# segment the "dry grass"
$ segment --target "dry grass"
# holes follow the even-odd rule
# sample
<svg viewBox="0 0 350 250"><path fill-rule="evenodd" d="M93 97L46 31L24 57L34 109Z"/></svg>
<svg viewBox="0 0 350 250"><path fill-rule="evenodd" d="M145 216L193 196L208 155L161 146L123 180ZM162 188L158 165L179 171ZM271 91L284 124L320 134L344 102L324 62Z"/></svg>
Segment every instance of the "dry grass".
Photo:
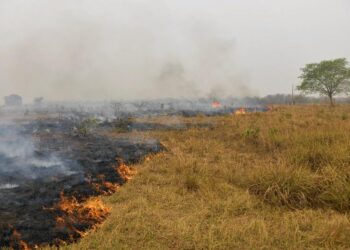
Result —
<svg viewBox="0 0 350 250"><path fill-rule="evenodd" d="M305 106L303 107L279 107L267 113L220 117L172 118L171 122L210 122L215 124L214 128L192 128L185 131L171 131L135 133L136 136L155 137L161 140L168 150L136 166L138 174L115 194L104 199L111 210L111 215L98 231L93 232L76 244L68 246L64 249L316 249L350 249L350 121L348 117L350 106L342 106L331 108L324 106ZM154 118L153 122L170 122L167 118Z"/></svg>

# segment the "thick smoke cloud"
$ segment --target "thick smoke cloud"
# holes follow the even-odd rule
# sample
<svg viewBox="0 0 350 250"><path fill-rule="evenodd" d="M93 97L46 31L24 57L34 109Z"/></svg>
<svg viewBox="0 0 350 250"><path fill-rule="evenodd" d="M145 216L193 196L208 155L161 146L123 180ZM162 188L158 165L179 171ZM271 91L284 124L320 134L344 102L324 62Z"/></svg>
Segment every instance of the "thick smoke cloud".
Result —
<svg viewBox="0 0 350 250"><path fill-rule="evenodd" d="M47 100L83 100L140 99L166 97L180 97L230 95L234 96L281 93L289 93L292 86L299 83L300 68L307 63L340 57L350 58L350 33L346 32L350 22L350 2L346 0L288 0L284 1L276 0L236 0L104 0L100 1L92 0L0 0L0 96L17 93L26 97L25 101L30 101L37 96L45 96Z"/></svg>
<svg viewBox="0 0 350 250"><path fill-rule="evenodd" d="M0 122L0 190L3 189L15 188L19 185L18 180L24 182L27 180L35 180L39 178L43 178L49 181L51 177L65 175L70 175L74 173L59 157L52 155L47 155L43 153L39 153L40 147L39 149L32 137L28 133L24 134L25 128L23 125L7 121L7 122ZM16 177L17 182L13 182L14 177Z"/></svg>
<svg viewBox="0 0 350 250"><path fill-rule="evenodd" d="M176 98L206 96L218 87L225 90L222 94L246 95L250 92L247 88L248 80L247 75L240 70L235 60L235 44L234 35L220 31L219 26L196 15L194 19L190 14L178 12L168 1L95 1L89 0L71 1L67 0L55 1L33 0L20 1L0 0L0 32L2 36L0 43L0 94L7 95L16 92L26 97L28 101L37 96L44 96L50 100L94 100L159 98L172 97Z"/></svg>

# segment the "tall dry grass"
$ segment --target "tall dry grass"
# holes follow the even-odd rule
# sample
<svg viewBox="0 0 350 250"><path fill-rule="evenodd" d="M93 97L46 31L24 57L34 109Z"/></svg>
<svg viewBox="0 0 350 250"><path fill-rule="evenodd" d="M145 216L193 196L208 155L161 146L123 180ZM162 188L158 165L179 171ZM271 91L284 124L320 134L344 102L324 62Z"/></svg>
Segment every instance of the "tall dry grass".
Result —
<svg viewBox="0 0 350 250"><path fill-rule="evenodd" d="M295 107L277 107L270 112L237 116L182 118L172 118L170 122L181 122L194 124L205 123L213 123L213 127L193 127L184 131L156 131L144 133L136 132L132 136L159 138L168 150L136 166L138 174L115 194L104 199L111 208L111 215L100 229L83 239L78 243L64 249L350 249L350 121L348 117L350 106L340 106L333 108L325 106L297 106ZM169 118L151 118L150 122L169 123ZM112 136L131 136L115 132Z"/></svg>

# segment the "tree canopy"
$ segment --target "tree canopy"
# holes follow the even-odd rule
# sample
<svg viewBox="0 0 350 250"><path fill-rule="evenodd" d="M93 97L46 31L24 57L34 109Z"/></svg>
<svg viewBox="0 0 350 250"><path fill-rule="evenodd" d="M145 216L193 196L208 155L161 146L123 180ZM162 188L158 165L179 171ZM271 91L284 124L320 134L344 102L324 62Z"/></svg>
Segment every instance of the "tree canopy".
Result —
<svg viewBox="0 0 350 250"><path fill-rule="evenodd" d="M302 73L299 78L303 80L297 88L299 90L305 93L315 93L326 96L329 98L331 105L335 104L334 103L334 96L343 93L348 93L350 89L350 68L347 67L348 61L344 58L340 58L333 60L325 60L318 63L314 63L308 64L302 69Z"/></svg>

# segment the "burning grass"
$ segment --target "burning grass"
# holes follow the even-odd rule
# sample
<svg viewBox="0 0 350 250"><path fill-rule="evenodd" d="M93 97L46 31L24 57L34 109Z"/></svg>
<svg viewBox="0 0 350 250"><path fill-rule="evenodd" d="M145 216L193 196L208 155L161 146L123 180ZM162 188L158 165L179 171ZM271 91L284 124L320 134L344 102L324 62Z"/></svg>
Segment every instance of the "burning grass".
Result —
<svg viewBox="0 0 350 250"><path fill-rule="evenodd" d="M133 138L113 140L97 133L81 136L75 133L75 121L53 119L41 121L38 126L36 121L29 120L22 124L18 124L18 129L22 133L19 139L27 135L29 139L34 131L38 144L30 144L29 157L18 157L2 152L0 156L2 164L0 192L0 248L9 247L15 249L23 249L41 247L45 245L59 245L73 242L86 235L86 233L100 224L110 212L99 199L91 198L100 195L110 195L114 193L136 173L135 169L124 164L140 161L149 154L161 151L162 147L157 140L140 140ZM6 145L10 144L5 140L3 150L7 150ZM52 165L50 159L61 159L56 161ZM49 164L42 159L48 159ZM50 154L56 157L49 158ZM17 143L16 138L12 140ZM106 128L101 126L101 130Z"/></svg>
<svg viewBox="0 0 350 250"><path fill-rule="evenodd" d="M133 177L137 172L135 168L127 166L125 163L119 163L121 164L117 167L116 168L117 173L118 171L119 176L120 176L126 181L128 181L132 179Z"/></svg>
<svg viewBox="0 0 350 250"><path fill-rule="evenodd" d="M63 191L60 196L60 201L51 208L50 209L55 215L57 213L55 231L60 237L53 242L57 246L61 246L75 241L87 235L89 231L97 228L107 217L110 213L110 209L106 207L99 197L92 197L80 202L74 196L65 196ZM97 193L105 195L110 195L119 190L121 184L105 181L105 175L101 175L96 178L100 181L96 182L91 182L91 184ZM116 160L120 163L115 168L116 173L125 181L130 181L137 171L133 168L128 166L119 159ZM27 249L25 248L20 248L21 249Z"/></svg>
<svg viewBox="0 0 350 250"><path fill-rule="evenodd" d="M27 243L22 240L22 236L21 235L12 225L9 226L5 228L0 228L0 229L3 233L7 234L8 244L6 244L10 246L10 249L14 249L29 250L30 248L27 244Z"/></svg>
<svg viewBox="0 0 350 250"><path fill-rule="evenodd" d="M56 225L55 230L61 234L61 239L56 241L57 246L66 242L71 242L77 239L86 235L86 231L96 228L96 226L102 223L106 219L109 214L110 210L105 206L99 198L94 197L87 200L83 202L78 202L77 198L71 197L67 197L62 193L59 201L51 210L58 214L56 218ZM62 240L64 238L67 240Z"/></svg>
<svg viewBox="0 0 350 250"><path fill-rule="evenodd" d="M350 249L350 243L350 157L350 120L343 117L350 112L350 106L340 106L333 108L322 106L297 106L295 107L276 107L268 112L245 115L232 115L217 117L177 118L182 122L203 122L216 124L215 127L193 128L183 131L154 131L137 134L146 137L159 138L168 150L137 166L138 174L116 194L104 199L111 208L111 215L100 229L84 238L80 242L66 247L66 249L238 249Z"/></svg>
<svg viewBox="0 0 350 250"><path fill-rule="evenodd" d="M116 192L120 189L121 185L119 183L115 183L108 181L106 181L106 179L105 175L100 175L96 177L98 181L96 182L91 181L91 184L96 193L104 195L110 195ZM135 168L128 166L119 159L118 160L116 160L120 163L115 167L115 171L121 179L122 178L124 182L131 180L133 177L137 172Z"/></svg>

